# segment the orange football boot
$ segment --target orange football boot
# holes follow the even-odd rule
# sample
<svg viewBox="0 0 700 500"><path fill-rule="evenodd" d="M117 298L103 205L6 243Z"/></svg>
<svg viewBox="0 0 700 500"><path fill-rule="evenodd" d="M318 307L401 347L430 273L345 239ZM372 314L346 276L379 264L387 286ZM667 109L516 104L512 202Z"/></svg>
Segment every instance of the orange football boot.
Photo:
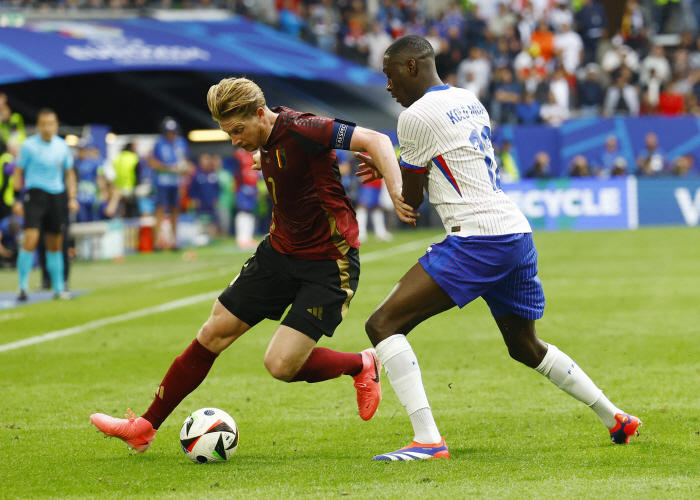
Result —
<svg viewBox="0 0 700 500"><path fill-rule="evenodd" d="M148 421L141 417L136 418L131 409L128 409L129 414L125 414L126 419L112 417L101 413L97 413L90 416L90 421L97 429L105 434L105 437L115 437L124 441L129 449L135 450L136 454L142 453L149 448L157 432Z"/></svg>
<svg viewBox="0 0 700 500"><path fill-rule="evenodd" d="M363 361L363 368L360 374L353 377L354 381L354 385L357 391L357 400L359 412L362 419L366 421L370 420L376 412L381 399L380 373L381 369L381 363L374 348L364 350L360 353Z"/></svg>

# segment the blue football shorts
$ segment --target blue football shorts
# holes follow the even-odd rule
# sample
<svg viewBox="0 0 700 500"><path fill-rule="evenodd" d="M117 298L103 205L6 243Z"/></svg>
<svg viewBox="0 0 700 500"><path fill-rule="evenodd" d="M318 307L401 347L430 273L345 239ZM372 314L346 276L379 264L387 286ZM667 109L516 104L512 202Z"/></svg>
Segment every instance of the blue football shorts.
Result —
<svg viewBox="0 0 700 500"><path fill-rule="evenodd" d="M180 200L179 191L179 186L157 186L156 193L156 200L155 202L156 206L163 207L167 209L178 208Z"/></svg>
<svg viewBox="0 0 700 500"><path fill-rule="evenodd" d="M496 236L475 236L463 237L449 235L443 242L432 245L419 261L424 269L453 300L461 308L479 297L483 297L490 309L493 317L501 317L513 313L530 320L537 320L543 316L545 299L541 282L537 275L537 253L531 232Z"/></svg>
<svg viewBox="0 0 700 500"><path fill-rule="evenodd" d="M379 206L380 197L381 191L381 187L379 188L360 186L358 194L357 206L364 206L369 209L372 209Z"/></svg>

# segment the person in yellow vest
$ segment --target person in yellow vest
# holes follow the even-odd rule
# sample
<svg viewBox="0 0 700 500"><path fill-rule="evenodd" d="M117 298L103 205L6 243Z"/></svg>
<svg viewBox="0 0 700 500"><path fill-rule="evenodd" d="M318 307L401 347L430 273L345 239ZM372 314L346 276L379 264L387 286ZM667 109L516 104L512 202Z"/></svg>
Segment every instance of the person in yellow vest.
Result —
<svg viewBox="0 0 700 500"><path fill-rule="evenodd" d="M12 214L12 209L14 202L14 181L13 176L15 168L15 160L13 155L8 152L6 144L4 140L0 137L0 220Z"/></svg>
<svg viewBox="0 0 700 500"><path fill-rule="evenodd" d="M134 190L138 180L138 172L140 164L140 159L136 152L136 144L132 142L124 146L121 152L111 161L116 174L114 182L114 186L119 192L119 196L123 202L122 213L124 217L138 217L138 207Z"/></svg>
<svg viewBox="0 0 700 500"><path fill-rule="evenodd" d="M515 159L511 152L511 145L510 141L504 140L500 152L500 164L502 168L501 179L504 183L511 183L519 181L521 177L521 175Z"/></svg>
<svg viewBox="0 0 700 500"><path fill-rule="evenodd" d="M10 107L7 103L7 97L4 93L0 93L0 137L6 144L12 142L13 142L19 145L26 139L26 133L23 116L18 113L13 113Z"/></svg>

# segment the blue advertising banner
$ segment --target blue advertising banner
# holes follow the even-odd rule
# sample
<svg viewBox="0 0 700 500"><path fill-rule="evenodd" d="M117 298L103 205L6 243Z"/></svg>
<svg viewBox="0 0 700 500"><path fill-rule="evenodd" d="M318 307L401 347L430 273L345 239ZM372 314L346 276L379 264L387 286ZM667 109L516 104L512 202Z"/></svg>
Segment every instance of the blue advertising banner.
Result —
<svg viewBox="0 0 700 500"><path fill-rule="evenodd" d="M385 79L383 75L328 53L267 26L240 16L235 16L223 21L209 22L168 22L140 18L125 20L93 21L48 21L32 22L21 28L0 28L0 84L78 74L136 70L181 70L225 72L238 75L252 75L259 74L366 85L385 85Z"/></svg>
<svg viewBox="0 0 700 500"><path fill-rule="evenodd" d="M593 170L602 165L606 140L613 135L617 140L618 148L614 155L623 157L627 164L627 173L632 175L636 173L636 159L646 150L645 139L648 133L656 134L658 142L658 152L662 157L667 171L674 159L680 156L691 156L694 167L691 173L697 175L700 171L700 119L693 116L669 117L652 116L635 118L626 117L577 119L568 121L556 128L543 125L531 126L516 126L506 125L494 130L494 143L501 144L506 140L511 143L511 151L523 176L531 169L535 155L542 150L550 156L550 175L554 177L567 176L573 159L579 155L584 155Z"/></svg>
<svg viewBox="0 0 700 500"><path fill-rule="evenodd" d="M526 180L513 184L502 184L502 189L518 206L528 219L534 230L556 231L565 230L602 230L635 228L637 224L636 192L634 185L634 178L618 178L609 180L589 179L568 179Z"/></svg>
<svg viewBox="0 0 700 500"><path fill-rule="evenodd" d="M637 181L638 187L639 225L678 225L697 226L700 222L700 179L679 179L641 179Z"/></svg>

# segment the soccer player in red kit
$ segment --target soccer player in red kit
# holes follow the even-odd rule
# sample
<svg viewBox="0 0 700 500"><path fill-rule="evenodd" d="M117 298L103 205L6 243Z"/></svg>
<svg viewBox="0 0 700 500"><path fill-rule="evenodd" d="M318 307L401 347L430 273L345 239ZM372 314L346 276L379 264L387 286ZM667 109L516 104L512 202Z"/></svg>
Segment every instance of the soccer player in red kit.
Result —
<svg viewBox="0 0 700 500"><path fill-rule="evenodd" d="M231 138L232 144L248 151L259 150L261 169L274 206L270 232L215 303L211 315L192 343L173 363L163 379L147 412L137 419L130 408L126 420L100 414L90 415L91 422L108 436L118 437L139 454L149 448L158 428L183 399L201 384L219 354L252 327L264 319L279 320L287 307L292 305L271 339L263 362L273 377L288 382L304 381L314 383L346 375L354 377L360 416L367 421L374 415L381 399L379 376L381 366L373 348L357 353L345 353L315 346L323 335L330 337L345 315L358 285L360 271L358 229L354 210L342 187L335 149L369 152L383 176L401 221L414 224L412 209L403 203L401 175L392 144L387 136L346 122L294 111L284 107L268 109L261 89L251 80L228 78L210 88L207 99L212 116Z"/></svg>

